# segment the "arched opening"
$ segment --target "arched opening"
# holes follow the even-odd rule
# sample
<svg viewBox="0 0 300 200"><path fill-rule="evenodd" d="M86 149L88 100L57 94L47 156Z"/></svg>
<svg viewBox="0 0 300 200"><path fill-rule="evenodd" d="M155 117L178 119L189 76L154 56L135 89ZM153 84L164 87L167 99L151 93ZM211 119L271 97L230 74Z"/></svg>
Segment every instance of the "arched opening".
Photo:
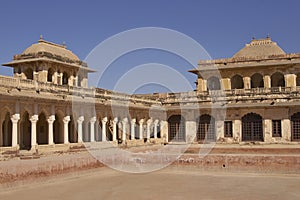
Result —
<svg viewBox="0 0 300 200"><path fill-rule="evenodd" d="M261 74L257 73L255 73L255 74L251 76L251 88L263 88L264 86L263 76Z"/></svg>
<svg viewBox="0 0 300 200"><path fill-rule="evenodd" d="M90 134L88 133L90 133L89 129L90 131L90 125L89 121L85 120L82 122L82 128L83 142L89 142L90 140Z"/></svg>
<svg viewBox="0 0 300 200"><path fill-rule="evenodd" d="M33 70L31 68L27 68L24 73L27 79L32 80L33 80Z"/></svg>
<svg viewBox="0 0 300 200"><path fill-rule="evenodd" d="M77 79L78 77L77 86L79 87L83 86L82 85L83 76L80 74L78 74Z"/></svg>
<svg viewBox="0 0 300 200"><path fill-rule="evenodd" d="M294 141L300 141L300 112L298 112L294 114L291 117L291 127L292 125L291 130L292 128L291 133L291 140Z"/></svg>
<svg viewBox="0 0 300 200"><path fill-rule="evenodd" d="M12 123L10 118L10 114L8 111L5 116L5 118L2 124L2 146L6 147L8 146L12 146Z"/></svg>
<svg viewBox="0 0 300 200"><path fill-rule="evenodd" d="M282 73L278 72L277 72L273 74L272 73L271 80L271 87L285 87L285 82L284 75Z"/></svg>
<svg viewBox="0 0 300 200"><path fill-rule="evenodd" d="M96 124L95 131L95 141L101 141L102 139L102 118L100 117L101 118L97 119L96 123L94 124Z"/></svg>
<svg viewBox="0 0 300 200"><path fill-rule="evenodd" d="M77 143L78 141L78 135L76 129L76 127L73 116L71 114L70 119L70 120L68 124L68 134L70 135L68 135L70 143Z"/></svg>
<svg viewBox="0 0 300 200"><path fill-rule="evenodd" d="M37 139L37 143L40 145L44 144L48 144L48 123L46 117L47 116L43 113L41 113L38 118L37 124L36 127Z"/></svg>
<svg viewBox="0 0 300 200"><path fill-rule="evenodd" d="M197 131L197 140L200 141L206 140L210 141L214 141L216 139L215 124L215 119L211 116L207 114L203 114L205 115L201 115L197 120L198 124Z"/></svg>
<svg viewBox="0 0 300 200"><path fill-rule="evenodd" d="M219 90L221 89L220 82L219 78L218 78L214 76L210 77L207 81L207 90Z"/></svg>
<svg viewBox="0 0 300 200"><path fill-rule="evenodd" d="M296 77L296 86L300 86L300 73L298 73Z"/></svg>
<svg viewBox="0 0 300 200"><path fill-rule="evenodd" d="M65 72L63 72L62 84L64 85L68 85L69 78L69 74Z"/></svg>
<svg viewBox="0 0 300 200"><path fill-rule="evenodd" d="M180 115L172 115L168 120L168 135L169 141L176 142L184 142L185 140L185 119Z"/></svg>
<svg viewBox="0 0 300 200"><path fill-rule="evenodd" d="M243 79L240 75L234 75L231 79L231 89L242 89L244 88L244 84Z"/></svg>
<svg viewBox="0 0 300 200"><path fill-rule="evenodd" d="M263 141L263 136L262 121L262 117L259 115L255 113L249 113L242 117L242 140L245 141Z"/></svg>
<svg viewBox="0 0 300 200"><path fill-rule="evenodd" d="M31 148L31 123L29 115L29 114L27 111L23 114L22 119L20 125L20 149L23 150L30 150Z"/></svg>
<svg viewBox="0 0 300 200"><path fill-rule="evenodd" d="M64 142L63 131L63 123L61 115L57 114L55 116L55 120L53 126L53 131L54 143L57 144L62 144Z"/></svg>
<svg viewBox="0 0 300 200"><path fill-rule="evenodd" d="M47 82L51 82L52 84L53 80L54 71L51 67L49 70L48 68L47 78Z"/></svg>

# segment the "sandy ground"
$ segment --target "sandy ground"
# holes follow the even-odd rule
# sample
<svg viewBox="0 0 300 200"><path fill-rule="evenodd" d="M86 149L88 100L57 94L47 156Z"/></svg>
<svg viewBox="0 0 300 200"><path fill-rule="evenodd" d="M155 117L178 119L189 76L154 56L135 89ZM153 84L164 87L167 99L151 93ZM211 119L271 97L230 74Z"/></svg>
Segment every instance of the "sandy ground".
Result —
<svg viewBox="0 0 300 200"><path fill-rule="evenodd" d="M279 199L300 200L300 176L291 174L287 175L272 175L237 173L207 172L200 171L192 168L174 167L169 167L159 171L143 174L131 174L119 172L118 172L105 167L97 169L90 170L76 174L62 175L58 177L32 181L28 181L22 185L5 187L0 187L0 200L20 199L25 200L33 200L37 199L42 200L58 199L63 200L74 199L72 200L95 199L272 199L274 200Z"/></svg>

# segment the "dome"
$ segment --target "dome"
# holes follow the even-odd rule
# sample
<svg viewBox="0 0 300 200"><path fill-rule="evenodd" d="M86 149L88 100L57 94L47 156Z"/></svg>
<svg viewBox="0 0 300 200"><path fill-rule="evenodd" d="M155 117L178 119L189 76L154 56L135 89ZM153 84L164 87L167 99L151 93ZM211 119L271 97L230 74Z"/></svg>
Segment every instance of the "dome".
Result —
<svg viewBox="0 0 300 200"><path fill-rule="evenodd" d="M244 48L243 48L234 55L233 58L242 57L263 57L277 55L281 55L286 54L277 44L277 43L272 41L270 37L268 37L264 39L254 39L249 43L251 44L246 44Z"/></svg>
<svg viewBox="0 0 300 200"><path fill-rule="evenodd" d="M38 43L33 44L24 51L23 51L22 55L34 55L40 53L49 53L53 55L68 59L74 61L80 61L80 59L71 51L67 49L65 45L60 45L50 42L43 40L42 37L41 37L38 42Z"/></svg>

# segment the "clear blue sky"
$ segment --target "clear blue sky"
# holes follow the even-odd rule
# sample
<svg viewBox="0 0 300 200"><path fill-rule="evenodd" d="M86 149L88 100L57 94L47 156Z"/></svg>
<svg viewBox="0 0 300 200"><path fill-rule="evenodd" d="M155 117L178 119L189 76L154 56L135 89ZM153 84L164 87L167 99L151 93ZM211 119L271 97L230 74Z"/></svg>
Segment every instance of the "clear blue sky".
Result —
<svg viewBox="0 0 300 200"><path fill-rule="evenodd" d="M268 33L287 53L300 52L300 1L296 0L275 1L271 0L227 0L209 0L205 1L195 0L147 0L142 0L74 1L62 0L41 1L29 0L25 1L13 0L0 1L0 28L1 32L0 43L0 64L10 61L13 55L21 53L25 48L36 42L41 34L48 40L58 43L66 42L68 47L82 59L100 42L113 35L126 30L139 27L163 27L179 31L193 38L203 46L213 58L230 57L254 37L259 38L265 37ZM10 73L5 67L1 67L0 74L5 75ZM192 79L197 78L191 75Z"/></svg>

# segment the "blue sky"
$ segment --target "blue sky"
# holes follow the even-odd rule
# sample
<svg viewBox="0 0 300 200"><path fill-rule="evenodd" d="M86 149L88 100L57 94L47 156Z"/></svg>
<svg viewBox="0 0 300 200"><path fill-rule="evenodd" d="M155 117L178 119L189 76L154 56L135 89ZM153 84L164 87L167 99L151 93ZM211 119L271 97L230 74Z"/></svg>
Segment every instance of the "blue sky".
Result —
<svg viewBox="0 0 300 200"><path fill-rule="evenodd" d="M254 37L262 38L269 34L287 53L300 52L300 14L299 10L300 1L294 0L279 1L253 0L236 1L230 0L210 0L204 1L194 0L152 0L147 1L143 0L73 1L64 0L39 1L29 0L25 1L11 0L2 0L0 4L0 28L1 32L0 43L0 63L10 62L14 54L19 54L27 47L38 40L40 33L47 40L59 43L65 41L69 49L78 55L80 59L84 59L93 48L102 41L115 34L129 29L141 27L162 27L172 29L186 34L201 44L213 58L230 57ZM183 65L188 68L184 61L180 61L172 55L164 55L157 60L179 69ZM157 52L144 53L145 61L141 60L133 64L140 64L155 61L154 56ZM123 62L115 62L119 65L127 65L127 70L132 65L132 61L125 63L130 57ZM0 67L0 75L10 74L10 70ZM195 81L196 77L192 75L187 75L190 82ZM121 74L125 72L116 67L114 72ZM104 84L99 87L109 87Z"/></svg>

